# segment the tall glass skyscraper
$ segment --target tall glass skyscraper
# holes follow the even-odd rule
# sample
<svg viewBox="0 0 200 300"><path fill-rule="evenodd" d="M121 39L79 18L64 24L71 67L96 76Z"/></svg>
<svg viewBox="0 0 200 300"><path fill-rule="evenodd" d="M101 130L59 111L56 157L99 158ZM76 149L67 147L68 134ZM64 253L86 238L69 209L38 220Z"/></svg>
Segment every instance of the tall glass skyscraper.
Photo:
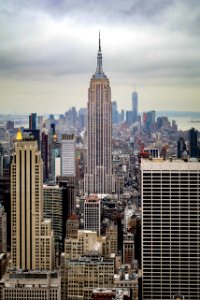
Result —
<svg viewBox="0 0 200 300"><path fill-rule="evenodd" d="M109 80L103 71L102 62L102 57L100 37L99 35L99 47L97 57L97 66L96 71L92 77L90 82L90 86L88 92L88 109L87 132L87 167L85 177L85 191L87 194L96 193L112 193L112 115L111 92Z"/></svg>
<svg viewBox="0 0 200 300"><path fill-rule="evenodd" d="M138 113L138 94L136 91L132 93L132 114L133 120L131 121L135 122L137 121Z"/></svg>

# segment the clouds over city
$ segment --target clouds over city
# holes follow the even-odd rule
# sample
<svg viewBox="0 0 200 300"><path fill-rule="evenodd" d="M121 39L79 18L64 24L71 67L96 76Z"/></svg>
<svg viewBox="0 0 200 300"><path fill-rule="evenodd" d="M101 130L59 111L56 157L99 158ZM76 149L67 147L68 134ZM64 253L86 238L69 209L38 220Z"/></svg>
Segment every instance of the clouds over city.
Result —
<svg viewBox="0 0 200 300"><path fill-rule="evenodd" d="M104 70L111 80L113 96L120 103L126 102L129 109L130 94L136 84L138 86L141 97L145 100L155 99L155 108L159 109L158 104L165 110L164 104L167 99L171 100L184 101L183 106L187 110L187 99L193 103L192 110L197 109L200 78L200 4L198 0L161 0L128 0L124 1L110 0L93 1L89 0L48 0L44 1L34 0L30 1L22 0L7 0L0 4L0 89L1 87L0 102L3 111L7 111L7 102L21 101L24 111L30 112L28 104L23 105L27 99L38 102L43 99L44 107L50 101L50 109L61 112L65 100L65 106L76 104L82 107L86 105L89 80L95 69L98 38L98 30L101 29L104 66ZM55 99L62 104L60 108L51 102ZM81 99L85 99L82 105L79 104ZM140 108L145 109L145 101Z"/></svg>

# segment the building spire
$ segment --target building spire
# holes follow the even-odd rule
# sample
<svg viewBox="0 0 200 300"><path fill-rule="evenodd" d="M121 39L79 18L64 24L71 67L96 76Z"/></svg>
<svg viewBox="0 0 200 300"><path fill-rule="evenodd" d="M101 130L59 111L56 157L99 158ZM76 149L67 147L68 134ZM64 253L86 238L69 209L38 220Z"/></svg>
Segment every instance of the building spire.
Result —
<svg viewBox="0 0 200 300"><path fill-rule="evenodd" d="M100 33L100 29L99 31L99 52L101 52L101 44Z"/></svg>
<svg viewBox="0 0 200 300"><path fill-rule="evenodd" d="M102 60L101 44L100 29L99 32L99 46L97 56L97 64L96 71L94 75L94 76L99 78L106 77L103 71Z"/></svg>

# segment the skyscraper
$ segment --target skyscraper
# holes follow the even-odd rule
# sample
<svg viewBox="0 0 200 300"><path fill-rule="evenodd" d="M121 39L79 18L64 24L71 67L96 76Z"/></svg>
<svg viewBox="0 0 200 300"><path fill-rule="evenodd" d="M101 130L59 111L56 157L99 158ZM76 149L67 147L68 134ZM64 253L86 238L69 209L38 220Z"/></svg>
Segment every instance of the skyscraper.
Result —
<svg viewBox="0 0 200 300"><path fill-rule="evenodd" d="M75 138L74 134L64 134L63 136L62 134L61 149L61 174L62 176L75 177L76 175L75 156Z"/></svg>
<svg viewBox="0 0 200 300"><path fill-rule="evenodd" d="M99 236L101 232L101 201L96 195L92 195L84 201L84 228L85 230L89 230L96 231Z"/></svg>
<svg viewBox="0 0 200 300"><path fill-rule="evenodd" d="M29 130L36 130L37 126L37 114L35 113L31 113L29 116Z"/></svg>
<svg viewBox="0 0 200 300"><path fill-rule="evenodd" d="M89 194L92 193L112 193L112 116L111 91L109 83L109 80L103 71L102 62L102 57L100 37L99 35L99 47L97 57L97 66L96 71L92 77L90 82L90 86L88 92L88 109L87 132L87 167L85 177L85 192Z"/></svg>
<svg viewBox="0 0 200 300"><path fill-rule="evenodd" d="M52 250L53 244L53 231L51 231L51 219L47 223L43 218L43 214L42 173L42 162L40 154L38 150L37 142L27 137L24 139L20 131L17 135L17 140L15 144L15 148L11 165L11 250L12 266L17 268L30 269L51 269L53 264Z"/></svg>
<svg viewBox="0 0 200 300"><path fill-rule="evenodd" d="M118 102L114 101L112 103L112 123L114 124L118 124L118 114L119 116L117 108L117 103Z"/></svg>
<svg viewBox="0 0 200 300"><path fill-rule="evenodd" d="M189 151L190 157L197 157L198 155L198 140L197 135L198 137L198 131L194 129L196 128L191 128L189 131Z"/></svg>
<svg viewBox="0 0 200 300"><path fill-rule="evenodd" d="M186 146L185 141L183 137L179 137L177 144L177 158L181 158L184 151L186 151Z"/></svg>
<svg viewBox="0 0 200 300"><path fill-rule="evenodd" d="M138 111L138 94L136 91L132 93L132 112L133 122L136 122L137 121Z"/></svg>
<svg viewBox="0 0 200 300"><path fill-rule="evenodd" d="M200 225L199 221L200 209L199 197L200 189L199 181L200 175L200 163L192 161L187 162L180 160L169 161L158 159L150 160L142 160L141 166L142 176L142 209L143 213L142 220L142 258L143 280L143 299L153 300L160 299L164 300L175 299L175 295L182 294L187 299L198 300L200 293L200 271L199 267L200 263L200 249L199 245L200 233Z"/></svg>
<svg viewBox="0 0 200 300"><path fill-rule="evenodd" d="M7 251L7 215L4 208L2 204L0 202L0 253L4 252L5 254Z"/></svg>

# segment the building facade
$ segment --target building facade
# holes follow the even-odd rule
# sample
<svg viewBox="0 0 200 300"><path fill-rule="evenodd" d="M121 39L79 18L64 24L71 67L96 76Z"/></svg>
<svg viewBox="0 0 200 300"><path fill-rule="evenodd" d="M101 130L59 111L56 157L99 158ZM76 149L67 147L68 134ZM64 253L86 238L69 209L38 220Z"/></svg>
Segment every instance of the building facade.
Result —
<svg viewBox="0 0 200 300"><path fill-rule="evenodd" d="M85 230L89 230L96 231L99 236L101 232L101 201L98 197L97 195L91 195L91 196L85 199L84 206L84 228Z"/></svg>
<svg viewBox="0 0 200 300"><path fill-rule="evenodd" d="M61 176L74 177L76 176L76 172L75 155L75 138L74 134L64 134L62 135L61 148Z"/></svg>
<svg viewBox="0 0 200 300"><path fill-rule="evenodd" d="M0 202L0 253L6 253L7 251L7 215L4 208L2 204Z"/></svg>
<svg viewBox="0 0 200 300"><path fill-rule="evenodd" d="M67 267L68 271L67 276L67 300L74 300L79 299L90 300L91 298L92 292L94 288L113 288L114 264L114 259L106 259L102 257L96 256L98 257L92 256L88 256L86 257L82 257L77 260L71 260L67 262Z"/></svg>
<svg viewBox="0 0 200 300"><path fill-rule="evenodd" d="M186 162L181 160L167 161L159 159L153 159L152 161L146 160L142 160L141 164L142 182L142 209L143 213L142 218L142 258L143 280L143 300L152 300L161 299L166 300L173 299L174 295L179 294L184 295L186 299L191 299L195 300L199 299L200 291L200 282L199 278L200 274L199 267L200 247L199 249L200 229L199 217L200 211L200 205L199 201L200 189L199 185L200 179L200 162Z"/></svg>
<svg viewBox="0 0 200 300"><path fill-rule="evenodd" d="M88 108L87 131L87 165L85 177L85 193L89 194L98 193L112 193L112 182L113 178L112 173L112 115L111 92L109 81L106 75L104 74L102 64L102 56L100 38L99 39L99 48L97 58L97 66L96 71L91 80L88 92Z"/></svg>
<svg viewBox="0 0 200 300"><path fill-rule="evenodd" d="M19 300L23 299L38 300L61 300L61 277L59 271L19 271L13 270L6 274L5 274L3 278L0 282L0 294L1 300Z"/></svg>
<svg viewBox="0 0 200 300"><path fill-rule="evenodd" d="M44 228L45 224L42 225L43 219L43 201L42 184L43 178L42 169L43 169L41 157L38 148L37 141L30 139L24 139L19 131L16 140L12 163L11 164L11 252L12 266L16 268L25 269L40 269L42 265L51 270L53 261L47 262L43 256L43 252L41 248L41 227ZM51 231L49 234L44 237L49 247L53 247L53 235ZM49 228L48 224L45 225Z"/></svg>

